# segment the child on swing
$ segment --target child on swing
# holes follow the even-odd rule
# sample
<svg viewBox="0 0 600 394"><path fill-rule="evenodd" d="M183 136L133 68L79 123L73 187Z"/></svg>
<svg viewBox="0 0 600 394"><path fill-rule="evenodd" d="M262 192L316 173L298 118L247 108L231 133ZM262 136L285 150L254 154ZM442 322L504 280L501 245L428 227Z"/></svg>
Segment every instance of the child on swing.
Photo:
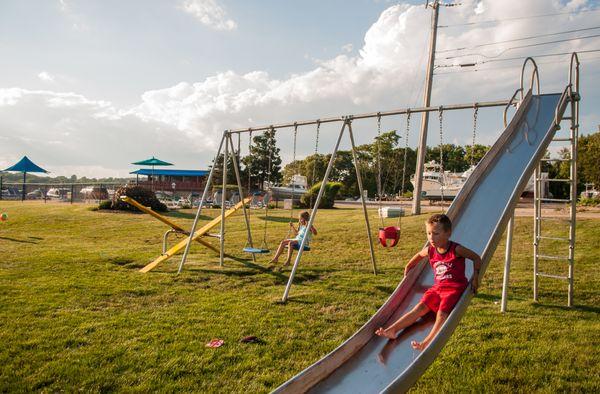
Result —
<svg viewBox="0 0 600 394"><path fill-rule="evenodd" d="M411 310L385 329L381 327L375 331L375 334L392 339L395 339L399 331L411 325L421 317L430 312L435 312L436 318L432 330L421 342L411 341L412 347L419 350L426 348L436 335L466 288L468 283L465 273L465 257L473 262L474 273L471 285L473 293L477 292L479 281L479 272L481 265L481 259L479 255L467 248L450 240L452 229L452 223L446 215L440 214L435 214L426 221L426 231L428 239L428 245L412 257L405 268L404 276L424 258L429 256L429 262L434 272L434 285L426 291L418 304Z"/></svg>
<svg viewBox="0 0 600 394"><path fill-rule="evenodd" d="M270 262L270 268L273 268L278 261L279 256L283 253L283 249L287 246L288 250L287 253L287 257L283 265L280 270L285 266L289 265L294 250L298 250L303 239L306 237L305 247L304 250L308 250L310 241L312 234L316 235L318 230L312 225L310 231L307 231L307 227L310 216L309 211L304 211L299 214L298 228L296 228L292 222L289 223L291 230L295 233L295 237L290 239L284 239L280 244L273 258Z"/></svg>

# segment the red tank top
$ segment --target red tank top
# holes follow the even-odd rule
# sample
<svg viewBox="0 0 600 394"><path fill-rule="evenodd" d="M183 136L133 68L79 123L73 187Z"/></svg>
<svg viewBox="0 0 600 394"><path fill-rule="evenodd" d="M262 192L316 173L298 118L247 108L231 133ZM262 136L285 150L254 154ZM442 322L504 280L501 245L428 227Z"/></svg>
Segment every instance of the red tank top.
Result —
<svg viewBox="0 0 600 394"><path fill-rule="evenodd" d="M465 275L465 258L456 255L456 251L457 243L450 241L446 253L439 253L435 247L431 246L428 247L428 251L429 261L434 273L434 283L439 284L457 286L466 286L468 281Z"/></svg>

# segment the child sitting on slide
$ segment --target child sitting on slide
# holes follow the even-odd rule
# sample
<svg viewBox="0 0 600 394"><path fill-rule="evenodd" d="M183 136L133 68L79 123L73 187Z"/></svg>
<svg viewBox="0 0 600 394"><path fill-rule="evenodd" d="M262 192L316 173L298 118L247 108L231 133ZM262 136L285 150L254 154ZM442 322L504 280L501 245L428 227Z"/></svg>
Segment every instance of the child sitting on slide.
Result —
<svg viewBox="0 0 600 394"><path fill-rule="evenodd" d="M434 285L426 291L418 304L411 310L387 328L380 327L374 334L392 339L396 338L399 331L411 325L417 320L429 312L436 312L436 319L431 331L422 342L411 341L412 348L423 350L436 335L466 288L468 283L465 273L465 257L473 262L474 272L471 284L473 293L476 293L479 284L478 279L481 262L480 256L474 252L450 240L452 224L449 218L442 214L435 214L426 221L426 231L428 239L428 245L412 257L405 268L404 276L424 258L428 256L434 275Z"/></svg>
<svg viewBox="0 0 600 394"><path fill-rule="evenodd" d="M307 231L307 225L311 215L306 211L304 211L299 214L298 228L296 228L292 222L289 223L291 230L295 233L295 237L290 239L284 239L280 244L273 258L270 262L270 268L273 268L278 261L279 256L283 253L283 249L288 246L287 257L283 265L286 266L290 263L294 249L298 250L303 239L307 237L305 244L304 250L308 250L310 240L312 234L317 235L317 230L313 225L309 231Z"/></svg>

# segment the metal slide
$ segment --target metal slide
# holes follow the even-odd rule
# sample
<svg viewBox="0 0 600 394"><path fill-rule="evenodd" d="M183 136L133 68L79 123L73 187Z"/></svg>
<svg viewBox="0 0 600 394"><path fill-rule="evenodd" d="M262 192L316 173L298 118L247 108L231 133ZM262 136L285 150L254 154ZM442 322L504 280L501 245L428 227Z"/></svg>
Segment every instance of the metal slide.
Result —
<svg viewBox="0 0 600 394"><path fill-rule="evenodd" d="M433 318L419 321L399 334L398 339L390 340L373 335L376 328L388 325L417 304L423 294L433 283L433 275L427 261L422 261L399 285L387 301L365 325L343 344L319 361L276 389L275 393L302 392L361 393L400 392L408 390L433 361L460 321L472 297L470 287L466 290L439 333L424 351L413 350L410 344L412 340L422 340L432 328ZM509 125L467 181L449 209L447 214L452 218L454 227L452 239L477 252L483 259L481 274L485 271L522 191L556 131L555 120L560 121L568 102L567 90L562 94L533 95L530 90L521 103ZM472 264L467 262L467 278L472 276Z"/></svg>

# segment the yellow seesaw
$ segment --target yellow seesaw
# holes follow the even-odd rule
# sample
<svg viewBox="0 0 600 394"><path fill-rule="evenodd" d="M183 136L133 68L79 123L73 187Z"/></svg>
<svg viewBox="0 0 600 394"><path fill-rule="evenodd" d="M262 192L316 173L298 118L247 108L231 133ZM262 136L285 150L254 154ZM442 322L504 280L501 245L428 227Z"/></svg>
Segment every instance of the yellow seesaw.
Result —
<svg viewBox="0 0 600 394"><path fill-rule="evenodd" d="M187 237L172 247L152 262L140 269L140 272L148 272L164 261L165 261L183 249L187 244L190 235L189 232L167 218L157 213L150 208L144 206L135 200L126 196L122 196L121 200L139 209L143 212L147 213L155 218L171 227L175 231L187 235ZM221 222L221 216L219 215L194 233L191 239L198 242L217 253L219 253L219 249L216 248L200 238L207 235L209 231ZM251 196L241 201L225 212L225 218L229 217L243 206L243 204L247 203L251 200Z"/></svg>

